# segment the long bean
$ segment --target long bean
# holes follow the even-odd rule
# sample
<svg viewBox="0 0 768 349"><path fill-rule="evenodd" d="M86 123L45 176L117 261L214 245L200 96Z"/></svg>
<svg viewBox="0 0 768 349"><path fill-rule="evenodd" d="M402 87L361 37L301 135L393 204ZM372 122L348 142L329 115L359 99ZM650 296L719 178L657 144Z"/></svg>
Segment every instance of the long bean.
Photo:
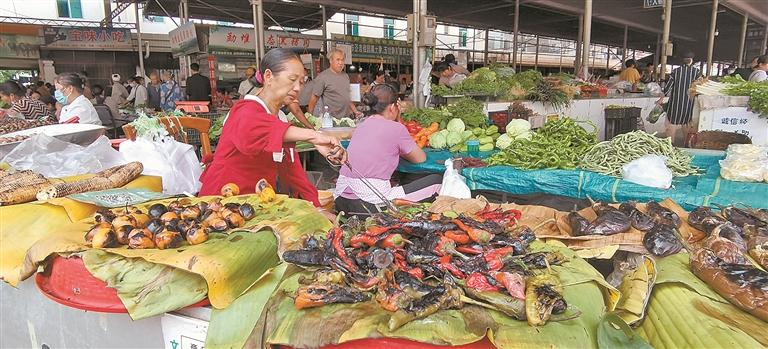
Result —
<svg viewBox="0 0 768 349"><path fill-rule="evenodd" d="M699 169L691 165L692 156L673 146L670 138L663 139L642 131L635 131L616 136L611 140L598 143L587 152L582 159L579 167L588 170L620 178L622 167L632 161L649 154L661 155L667 158L666 163L675 176L699 175Z"/></svg>

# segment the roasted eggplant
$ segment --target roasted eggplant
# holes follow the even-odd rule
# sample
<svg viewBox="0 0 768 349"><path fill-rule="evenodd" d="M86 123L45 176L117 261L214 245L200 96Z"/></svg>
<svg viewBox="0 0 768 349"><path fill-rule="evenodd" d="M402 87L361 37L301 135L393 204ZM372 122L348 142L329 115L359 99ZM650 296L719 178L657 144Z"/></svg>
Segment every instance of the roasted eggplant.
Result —
<svg viewBox="0 0 768 349"><path fill-rule="evenodd" d="M679 216L673 211L662 206L658 203L654 201L650 201L646 206L647 210L647 214L658 224L662 224L670 226L676 228L680 228L682 222Z"/></svg>
<svg viewBox="0 0 768 349"><path fill-rule="evenodd" d="M655 256L664 257L678 252L684 247L680 240L679 235L674 227L664 224L656 224L656 226L650 231L646 233L643 239L643 244L646 249Z"/></svg>

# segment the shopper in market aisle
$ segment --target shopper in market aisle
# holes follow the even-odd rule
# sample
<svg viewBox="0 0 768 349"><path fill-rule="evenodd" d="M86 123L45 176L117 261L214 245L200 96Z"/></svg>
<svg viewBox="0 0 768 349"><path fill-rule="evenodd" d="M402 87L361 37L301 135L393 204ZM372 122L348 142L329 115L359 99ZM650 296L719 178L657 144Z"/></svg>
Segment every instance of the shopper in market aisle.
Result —
<svg viewBox="0 0 768 349"><path fill-rule="evenodd" d="M179 86L171 72L165 72L162 74L163 82L160 87L161 93L161 99L160 103L161 109L165 111L174 110L176 106L177 101L181 100L182 94Z"/></svg>
<svg viewBox="0 0 768 349"><path fill-rule="evenodd" d="M112 90L111 97L120 105L125 104L129 95L128 90L122 85L121 78L120 74L112 74L111 78L112 80Z"/></svg>
<svg viewBox="0 0 768 349"><path fill-rule="evenodd" d="M442 178L441 174L432 174L402 186L392 187L390 180L401 159L414 163L423 163L426 159L426 154L412 139L404 125L397 121L400 116L401 108L397 90L391 84L381 84L373 87L370 92L362 96L362 102L371 108L374 114L357 126L348 147L351 169L345 165L341 168L334 193L336 210L351 213L377 212L378 208L385 205L376 193L368 187L370 185L389 200L402 199L416 202L430 198L437 194L441 186Z"/></svg>
<svg viewBox="0 0 768 349"><path fill-rule="evenodd" d="M639 72L636 68L636 62L633 58L626 61L625 66L626 68L620 73L619 78L620 81L626 81L633 85L641 80L641 76Z"/></svg>
<svg viewBox="0 0 768 349"><path fill-rule="evenodd" d="M244 79L240 84L238 90L238 94L242 100L247 94L255 93L257 89L256 85L252 80L255 73L255 68L249 66L244 73L245 74Z"/></svg>
<svg viewBox="0 0 768 349"><path fill-rule="evenodd" d="M209 78L201 75L199 71L200 67L197 63L190 64L191 76L187 78L186 95L188 101L211 101L211 87Z"/></svg>
<svg viewBox="0 0 768 349"><path fill-rule="evenodd" d="M36 84L36 86L35 91L41 95L42 96L51 96L51 93L49 88L44 85L46 84L42 81L38 81Z"/></svg>
<svg viewBox="0 0 768 349"><path fill-rule="evenodd" d="M161 82L157 73L158 72L154 71L149 74L150 82L146 85L148 95L147 102L147 107L153 110L159 110L160 108L161 94L160 90L161 86Z"/></svg>
<svg viewBox="0 0 768 349"><path fill-rule="evenodd" d="M762 82L768 80L768 55L761 55L755 59L753 71L750 76L748 80L755 82Z"/></svg>
<svg viewBox="0 0 768 349"><path fill-rule="evenodd" d="M55 91L55 99L62 107L59 117L59 123L76 123L101 125L100 119L95 109L90 101L83 95L84 87L84 80L78 73L62 73L57 76L54 81Z"/></svg>
<svg viewBox="0 0 768 349"><path fill-rule="evenodd" d="M0 84L0 99L11 106L5 113L5 117L12 117L28 119L37 119L41 120L50 118L52 114L43 102L29 97L25 96L25 90L15 81L9 80Z"/></svg>
<svg viewBox="0 0 768 349"><path fill-rule="evenodd" d="M143 83L143 78L139 76L135 76L130 81L131 91L128 98L128 101L133 104L134 107L142 107L146 106L148 96L148 92L146 88Z"/></svg>
<svg viewBox="0 0 768 349"><path fill-rule="evenodd" d="M448 54L443 58L443 62L449 65L456 73L461 74L468 76L470 73L467 68L458 64L454 55L452 54Z"/></svg>
<svg viewBox="0 0 768 349"><path fill-rule="evenodd" d="M691 125L693 110L693 99L689 96L688 91L692 83L701 76L700 70L693 66L693 53L687 53L684 57L684 64L673 70L667 83L664 87L664 95L659 99L659 103L663 102L664 96L668 96L669 99L666 105L667 120L666 129L666 135L673 138L673 143L677 146L683 146L685 137L690 130L696 131L695 125Z"/></svg>
<svg viewBox="0 0 768 349"><path fill-rule="evenodd" d="M342 148L338 139L309 129L294 127L278 118L280 107L296 100L303 85L304 70L300 58L293 52L286 49L275 48L267 52L260 64L260 71L256 73L256 82L264 87L255 95L247 95L245 99L234 105L225 121L216 151L200 179L202 186L199 195L218 195L225 184L234 183L239 187L241 194L253 193L257 182L263 177L275 188L279 176L281 186L287 186L295 196L313 203L316 207L320 207L317 190L308 180L300 162L298 154L291 150L296 141L306 141L312 143L320 154L324 157ZM341 149L341 161L345 161L345 153ZM329 218L334 216L327 214Z"/></svg>
<svg viewBox="0 0 768 349"><path fill-rule="evenodd" d="M375 76L375 80L371 83L371 88L375 87L375 86L384 84L386 80L386 75L385 71L381 70L376 72Z"/></svg>
<svg viewBox="0 0 768 349"><path fill-rule="evenodd" d="M308 111L315 115L322 115L323 107L328 106L330 114L336 118L342 118L351 115L358 116L362 115L351 101L350 96L350 80L348 75L344 72L345 64L345 52L335 47L329 54L330 67L321 73L314 79L312 96L308 105Z"/></svg>
<svg viewBox="0 0 768 349"><path fill-rule="evenodd" d="M439 84L445 86L452 88L456 85L468 77L466 75L457 73L449 64L444 62L437 65L436 69L440 77Z"/></svg>
<svg viewBox="0 0 768 349"><path fill-rule="evenodd" d="M734 72L729 75L734 76L741 76L745 81L749 80L752 73L753 73L754 69L757 65L757 61L758 57L754 57L751 61L748 67L742 67L736 68Z"/></svg>
<svg viewBox="0 0 768 349"><path fill-rule="evenodd" d="M79 73L79 74L83 80L83 85L84 87L83 94L86 98L90 100L94 98L91 88L91 84L89 80L88 73L84 70Z"/></svg>

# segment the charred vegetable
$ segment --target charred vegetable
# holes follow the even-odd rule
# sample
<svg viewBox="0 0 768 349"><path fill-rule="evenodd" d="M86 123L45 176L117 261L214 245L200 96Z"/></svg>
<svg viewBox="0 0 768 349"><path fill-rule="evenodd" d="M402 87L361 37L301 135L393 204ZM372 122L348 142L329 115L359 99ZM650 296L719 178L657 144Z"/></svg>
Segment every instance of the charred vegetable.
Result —
<svg viewBox="0 0 768 349"><path fill-rule="evenodd" d="M563 289L558 278L549 274L543 274L531 277L526 288L526 298L525 303L526 317L530 326L540 326L545 324L549 319L552 314L559 314L565 312L567 304L562 295Z"/></svg>
<svg viewBox="0 0 768 349"><path fill-rule="evenodd" d="M682 222L679 216L674 212L662 206L656 202L652 201L647 204L647 214L658 224L664 224L675 228L679 228L681 226Z"/></svg>
<svg viewBox="0 0 768 349"><path fill-rule="evenodd" d="M369 300L370 296L365 293L358 291L353 288L341 286L337 284L324 284L320 285L314 284L307 286L303 286L298 289L294 304L297 309L302 309L320 306L327 304L344 303L356 303Z"/></svg>
<svg viewBox="0 0 768 349"><path fill-rule="evenodd" d="M695 228L706 233L707 235L711 234L714 229L718 226L726 222L723 218L714 213L709 207L700 206L693 210L689 215L688 219L688 223Z"/></svg>
<svg viewBox="0 0 768 349"><path fill-rule="evenodd" d="M568 214L568 219L571 230L572 235L579 236L588 235L589 233L590 222L585 218L576 212L572 212Z"/></svg>
<svg viewBox="0 0 768 349"><path fill-rule="evenodd" d="M657 256L664 257L679 252L683 246L679 238L679 235L674 227L663 224L658 224L652 229L644 235L643 244L646 249L654 255Z"/></svg>
<svg viewBox="0 0 768 349"><path fill-rule="evenodd" d="M619 205L619 210L629 216L632 227L638 230L646 232L652 229L655 224L652 218L646 214L637 209L635 202L626 202Z"/></svg>

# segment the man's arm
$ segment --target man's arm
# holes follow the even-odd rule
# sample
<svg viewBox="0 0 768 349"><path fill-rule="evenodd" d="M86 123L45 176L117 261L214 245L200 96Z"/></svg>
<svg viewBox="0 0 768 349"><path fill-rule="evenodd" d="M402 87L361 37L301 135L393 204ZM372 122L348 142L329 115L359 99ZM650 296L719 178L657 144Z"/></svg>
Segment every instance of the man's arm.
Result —
<svg viewBox="0 0 768 349"><path fill-rule="evenodd" d="M353 116L357 117L358 116L362 115L362 113L356 109L356 106L354 102L350 102L349 105L351 111Z"/></svg>
<svg viewBox="0 0 768 349"><path fill-rule="evenodd" d="M319 99L319 98L317 95L313 94L310 99L310 100L308 104L308 112L310 113L314 113L315 107Z"/></svg>
<svg viewBox="0 0 768 349"><path fill-rule="evenodd" d="M290 113L291 113L300 121L303 126L310 129L314 129L314 127L308 120L304 115L304 113L302 112L298 102L295 101L286 106Z"/></svg>

